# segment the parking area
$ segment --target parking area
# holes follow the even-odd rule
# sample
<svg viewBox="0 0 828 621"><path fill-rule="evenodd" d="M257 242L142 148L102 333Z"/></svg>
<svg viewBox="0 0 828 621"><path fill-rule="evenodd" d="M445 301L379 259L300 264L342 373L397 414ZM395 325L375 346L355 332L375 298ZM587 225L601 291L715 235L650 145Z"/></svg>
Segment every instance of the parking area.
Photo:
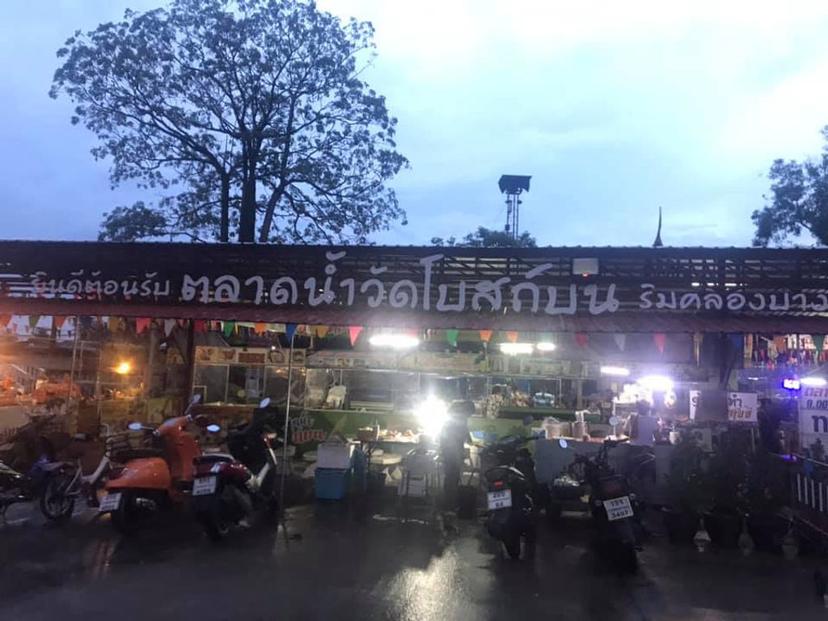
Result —
<svg viewBox="0 0 828 621"><path fill-rule="evenodd" d="M589 522L569 519L557 530L541 526L535 558L516 562L505 559L479 523L462 521L448 528L413 517L403 522L393 511L367 506L318 505L293 508L287 518L288 537L276 526L258 525L217 546L208 542L186 516L177 516L129 541L115 534L107 522L85 512L63 527L42 524L35 511L20 506L0 535L0 594L6 619L92 619L178 619L491 619L539 618L550 619L823 619L827 613L815 596L813 575L820 561L806 558L787 562L779 556L756 554L745 559L738 552L712 551L700 555L693 548L676 548L655 536L641 554L641 571L634 577L622 577L603 567L589 548Z"/></svg>

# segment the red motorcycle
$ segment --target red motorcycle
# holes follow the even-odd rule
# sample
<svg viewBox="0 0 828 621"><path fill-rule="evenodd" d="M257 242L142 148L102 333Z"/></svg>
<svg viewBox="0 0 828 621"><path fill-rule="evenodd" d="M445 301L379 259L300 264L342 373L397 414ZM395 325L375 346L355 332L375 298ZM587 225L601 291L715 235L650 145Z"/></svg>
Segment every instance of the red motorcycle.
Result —
<svg viewBox="0 0 828 621"><path fill-rule="evenodd" d="M226 537L233 527L252 520L257 511L263 510L272 515L278 513L276 438L274 430L279 427L276 414L266 411L271 399L267 398L259 403L250 423L230 431L227 439L228 453L205 453L194 458L195 471L192 494L194 514L211 540L218 541ZM212 424L207 426L207 430L213 433L220 432L220 426Z"/></svg>

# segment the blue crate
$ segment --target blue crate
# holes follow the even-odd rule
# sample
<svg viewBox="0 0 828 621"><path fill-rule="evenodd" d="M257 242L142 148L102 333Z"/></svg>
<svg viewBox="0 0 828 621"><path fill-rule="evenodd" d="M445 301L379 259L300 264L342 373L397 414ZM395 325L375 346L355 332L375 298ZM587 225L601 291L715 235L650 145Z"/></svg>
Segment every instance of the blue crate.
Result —
<svg viewBox="0 0 828 621"><path fill-rule="evenodd" d="M317 468L315 472L315 495L317 499L326 500L341 500L346 496L350 485L351 469L337 469Z"/></svg>

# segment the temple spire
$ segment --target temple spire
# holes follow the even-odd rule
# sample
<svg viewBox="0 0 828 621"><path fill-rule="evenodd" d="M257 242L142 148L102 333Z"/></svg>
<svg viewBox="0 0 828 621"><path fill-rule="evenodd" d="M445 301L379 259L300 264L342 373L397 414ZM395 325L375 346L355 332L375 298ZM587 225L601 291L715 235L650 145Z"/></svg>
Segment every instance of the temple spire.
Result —
<svg viewBox="0 0 828 621"><path fill-rule="evenodd" d="M655 239L653 243L653 248L658 248L663 247L663 243L661 238L662 222L662 209L659 205L659 212L657 233Z"/></svg>

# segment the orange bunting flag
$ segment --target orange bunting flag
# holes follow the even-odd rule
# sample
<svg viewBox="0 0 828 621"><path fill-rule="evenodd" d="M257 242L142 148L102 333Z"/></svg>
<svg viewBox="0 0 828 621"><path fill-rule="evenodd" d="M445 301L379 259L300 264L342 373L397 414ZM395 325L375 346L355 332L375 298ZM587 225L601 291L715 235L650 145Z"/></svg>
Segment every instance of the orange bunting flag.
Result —
<svg viewBox="0 0 828 621"><path fill-rule="evenodd" d="M66 316L53 316L52 321L53 321L53 325L56 331L60 331L66 320Z"/></svg>
<svg viewBox="0 0 828 621"><path fill-rule="evenodd" d="M254 332L257 334L263 334L266 332L267 328L267 324L263 322L257 322L254 326Z"/></svg>
<svg viewBox="0 0 828 621"><path fill-rule="evenodd" d="M320 338L324 338L328 333L329 331L329 327L325 325L317 325L319 326L315 326L315 335Z"/></svg>
<svg viewBox="0 0 828 621"><path fill-rule="evenodd" d="M480 338L482 342L488 343L491 339L493 332L492 330L480 330L479 333Z"/></svg>
<svg viewBox="0 0 828 621"><path fill-rule="evenodd" d="M517 342L519 337L519 333L516 331L508 331L507 330L506 335L507 340L511 343L515 343Z"/></svg>

